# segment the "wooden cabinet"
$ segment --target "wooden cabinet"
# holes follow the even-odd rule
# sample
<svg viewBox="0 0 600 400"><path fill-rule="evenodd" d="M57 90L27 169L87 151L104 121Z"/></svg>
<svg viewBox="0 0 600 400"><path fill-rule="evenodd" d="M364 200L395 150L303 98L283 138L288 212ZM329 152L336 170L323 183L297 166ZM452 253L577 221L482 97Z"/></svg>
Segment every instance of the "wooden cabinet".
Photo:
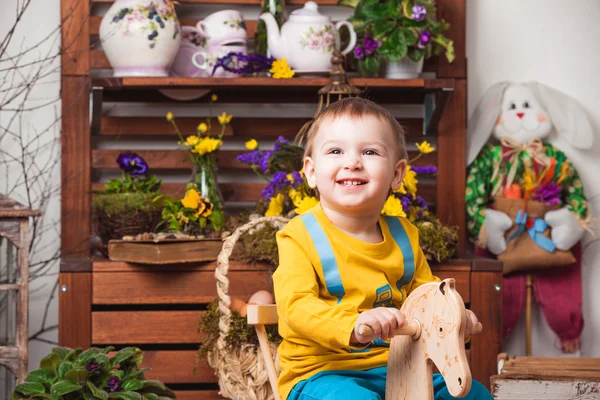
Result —
<svg viewBox="0 0 600 400"><path fill-rule="evenodd" d="M218 113L224 109L235 116L225 132L225 142L234 144L220 151L219 169L226 178L220 184L229 212L249 207L259 196L266 183L251 178L252 172L234 159L243 149L243 142L251 138L268 142L282 136L291 140L317 107L317 90L330 82L328 77L281 80L259 77L221 78L112 78L97 35L102 14L113 0L61 0L63 53L62 58L62 179L61 245L63 256L60 275L59 318L59 344L73 347L137 345L145 351L145 363L154 369L148 376L166 382L184 399L218 398L215 376L207 366L199 365L194 375L195 353L202 339L197 330L199 318L207 304L216 296L213 264L172 265L153 267L114 262L91 257L91 239L93 232L91 210L91 190L102 188L103 182L118 170L115 159L122 150L134 150L147 160L153 172L166 179L162 190L169 195L181 195L190 166L182 151L176 150L177 137L165 117L166 111L173 111L182 132L194 133L198 123L207 116L209 92L219 94ZM350 77L352 84L365 90L367 97L400 112L398 119L406 129L408 144L428 139L438 150L418 160L421 165L438 165L437 178L419 181L419 192L435 210L442 221L458 226L460 230L459 256L464 257L466 239L464 198L465 186L466 124L465 0L438 0L439 15L451 24L449 35L455 42L456 60L450 65L443 59L433 59L426 63L426 76L438 76L434 79L396 80ZM501 271L498 263L482 260L457 260L433 268L440 277L454 277L466 302L483 321L484 333L473 338L469 351L474 378L487 385L495 370L496 356L501 350ZM231 294L247 295L270 284L270 276L265 266L254 266L238 263L230 269ZM193 25L198 20L182 14L196 15L190 8L207 6L211 9L260 6L260 0L179 0L183 25ZM198 95L196 100L180 102L167 97L174 89ZM305 0L287 0L287 5L300 6ZM335 5L337 0L318 0L320 5ZM247 21L251 36L257 21ZM406 114L403 105L414 112Z"/></svg>

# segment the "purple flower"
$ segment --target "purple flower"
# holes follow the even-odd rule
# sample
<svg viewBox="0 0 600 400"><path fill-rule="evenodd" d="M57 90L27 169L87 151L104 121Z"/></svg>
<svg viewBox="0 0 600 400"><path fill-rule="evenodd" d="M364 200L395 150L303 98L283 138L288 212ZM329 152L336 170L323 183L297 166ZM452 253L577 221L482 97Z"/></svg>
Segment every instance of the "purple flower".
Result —
<svg viewBox="0 0 600 400"><path fill-rule="evenodd" d="M551 182L542 185L535 188L531 196L532 200L543 202L547 204L555 204L560 203L560 196L562 188L558 184Z"/></svg>
<svg viewBox="0 0 600 400"><path fill-rule="evenodd" d="M411 164L411 171L413 171L418 175L433 175L437 173L437 167L435 166L412 166Z"/></svg>
<svg viewBox="0 0 600 400"><path fill-rule="evenodd" d="M274 145L274 151L278 151L281 149L280 144L287 144L288 142L289 141L282 136L279 136L275 142Z"/></svg>
<svg viewBox="0 0 600 400"><path fill-rule="evenodd" d="M382 44L375 40L370 36L365 36L364 43L364 48L366 55L373 55L376 53L377 47L378 49L381 45Z"/></svg>
<svg viewBox="0 0 600 400"><path fill-rule="evenodd" d="M255 150L250 152L241 154L236 157L236 160L242 163L253 165L258 164L261 158L262 154L259 150Z"/></svg>
<svg viewBox="0 0 600 400"><path fill-rule="evenodd" d="M365 53L364 49L362 47L358 46L357 45L354 49L354 54L356 58L360 60L361 59L364 57Z"/></svg>
<svg viewBox="0 0 600 400"><path fill-rule="evenodd" d="M86 363L85 365L88 372L93 373L97 371L101 368L100 364L97 363L92 361L93 362Z"/></svg>
<svg viewBox="0 0 600 400"><path fill-rule="evenodd" d="M421 33L420 38L417 47L421 48L425 48L426 45L430 42L431 38L431 34L426 30L425 30Z"/></svg>
<svg viewBox="0 0 600 400"><path fill-rule="evenodd" d="M107 385L107 387L110 392L114 392L119 386L119 381L117 377L112 377L108 380Z"/></svg>
<svg viewBox="0 0 600 400"><path fill-rule="evenodd" d="M116 160L119 166L123 171L132 175L144 175L148 170L148 165L145 160L136 153L127 152L125 153L121 153Z"/></svg>
<svg viewBox="0 0 600 400"><path fill-rule="evenodd" d="M411 19L418 21L420 21L426 16L427 12L425 6L417 4L412 7L412 10Z"/></svg>
<svg viewBox="0 0 600 400"><path fill-rule="evenodd" d="M401 198L401 201L403 209L406 212L409 208L411 203L411 199L409 196L405 195L404 194Z"/></svg>
<svg viewBox="0 0 600 400"><path fill-rule="evenodd" d="M260 169L263 174L268 170L269 166L269 162L272 155L273 151L265 151L262 155L258 163L257 163Z"/></svg>
<svg viewBox="0 0 600 400"><path fill-rule="evenodd" d="M303 183L303 179L299 172L297 171L295 171L291 173L293 179L292 186L293 188L297 188L298 187Z"/></svg>
<svg viewBox="0 0 600 400"><path fill-rule="evenodd" d="M423 210L427 210L428 208L427 202L425 201L423 197L417 195L416 200L419 204L419 205Z"/></svg>

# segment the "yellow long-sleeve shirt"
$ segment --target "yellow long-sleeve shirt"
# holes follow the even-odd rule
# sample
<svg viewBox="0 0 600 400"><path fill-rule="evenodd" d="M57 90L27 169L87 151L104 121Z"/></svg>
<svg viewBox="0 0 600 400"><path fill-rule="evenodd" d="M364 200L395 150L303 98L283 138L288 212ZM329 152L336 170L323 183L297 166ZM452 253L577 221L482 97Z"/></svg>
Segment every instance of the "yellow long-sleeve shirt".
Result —
<svg viewBox="0 0 600 400"><path fill-rule="evenodd" d="M379 224L384 240L377 244L363 242L341 231L330 222L319 203L309 212L293 219L277 235L279 254L279 265L273 276L275 296L279 315L279 332L283 339L278 351L280 362L279 390L282 398L286 399L295 384L323 370L364 370L387 365L389 347L383 343L373 343L364 350L350 347L350 336L360 312L379 306L400 307L407 295L423 283L439 280L432 273L418 242L418 229L405 218L380 217Z"/></svg>

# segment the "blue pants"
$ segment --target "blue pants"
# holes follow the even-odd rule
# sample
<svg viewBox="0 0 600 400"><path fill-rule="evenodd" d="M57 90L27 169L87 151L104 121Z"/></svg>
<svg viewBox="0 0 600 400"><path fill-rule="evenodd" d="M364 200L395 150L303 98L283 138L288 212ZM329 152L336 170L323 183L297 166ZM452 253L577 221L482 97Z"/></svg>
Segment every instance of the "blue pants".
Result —
<svg viewBox="0 0 600 400"><path fill-rule="evenodd" d="M364 371L322 371L307 379L296 384L286 400L384 400L387 370L386 366ZM445 400L456 399L449 394L441 374L433 374L434 400ZM484 400L493 399L488 390L480 383L473 380L470 393L462 399L469 400Z"/></svg>

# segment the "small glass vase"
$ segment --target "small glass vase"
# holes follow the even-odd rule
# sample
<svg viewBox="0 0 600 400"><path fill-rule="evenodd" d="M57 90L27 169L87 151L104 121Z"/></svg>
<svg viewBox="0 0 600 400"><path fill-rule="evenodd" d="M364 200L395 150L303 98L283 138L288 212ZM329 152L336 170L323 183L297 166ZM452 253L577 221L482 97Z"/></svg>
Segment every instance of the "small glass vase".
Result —
<svg viewBox="0 0 600 400"><path fill-rule="evenodd" d="M215 157L211 153L197 158L194 168L195 177L194 180L197 186L199 193L213 204L213 210L218 211L222 211L224 207L224 200L218 184L217 175L217 169Z"/></svg>

